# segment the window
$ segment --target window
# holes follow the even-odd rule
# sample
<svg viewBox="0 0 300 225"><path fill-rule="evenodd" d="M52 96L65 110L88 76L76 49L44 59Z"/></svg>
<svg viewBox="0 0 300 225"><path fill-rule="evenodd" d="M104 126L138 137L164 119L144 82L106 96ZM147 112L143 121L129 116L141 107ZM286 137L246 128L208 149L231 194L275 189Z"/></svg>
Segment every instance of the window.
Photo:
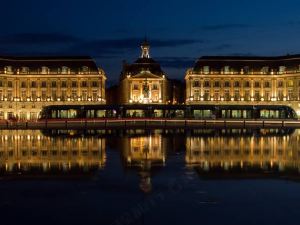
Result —
<svg viewBox="0 0 300 225"><path fill-rule="evenodd" d="M158 85L157 84L153 84L152 89L154 90L158 90Z"/></svg>
<svg viewBox="0 0 300 225"><path fill-rule="evenodd" d="M8 101L12 101L12 92L13 91L9 90L7 92L7 97Z"/></svg>
<svg viewBox="0 0 300 225"><path fill-rule="evenodd" d="M200 87L200 82L197 80L196 79L193 83L193 87Z"/></svg>
<svg viewBox="0 0 300 225"><path fill-rule="evenodd" d="M57 85L56 81L52 81L51 83L51 87L54 88L58 87L57 86Z"/></svg>
<svg viewBox="0 0 300 225"><path fill-rule="evenodd" d="M255 80L254 86L255 88L259 88L260 86L260 82L256 81Z"/></svg>
<svg viewBox="0 0 300 225"><path fill-rule="evenodd" d="M82 81L81 83L81 87L87 87L87 82L86 81Z"/></svg>
<svg viewBox="0 0 300 225"><path fill-rule="evenodd" d="M286 71L286 67L284 66L280 66L279 69L279 74L284 74Z"/></svg>
<svg viewBox="0 0 300 225"><path fill-rule="evenodd" d="M234 83L234 87L240 87L240 82L239 81L235 81Z"/></svg>
<svg viewBox="0 0 300 225"><path fill-rule="evenodd" d="M283 98L283 92L284 91L280 90L278 92L278 100L281 100L282 102Z"/></svg>
<svg viewBox="0 0 300 225"><path fill-rule="evenodd" d="M224 97L225 101L229 101L230 99L230 95L229 90L225 90L224 93Z"/></svg>
<svg viewBox="0 0 300 225"><path fill-rule="evenodd" d="M230 87L230 82L229 81L225 81L224 86L225 87Z"/></svg>
<svg viewBox="0 0 300 225"><path fill-rule="evenodd" d="M21 92L21 97L22 101L26 101L27 95L26 97L26 92L27 91L23 90Z"/></svg>
<svg viewBox="0 0 300 225"><path fill-rule="evenodd" d="M24 74L28 74L29 72L29 68L27 67L22 67L21 69L21 73Z"/></svg>
<svg viewBox="0 0 300 225"><path fill-rule="evenodd" d="M230 72L230 67L229 66L225 66L224 69L224 74L229 74Z"/></svg>
<svg viewBox="0 0 300 225"><path fill-rule="evenodd" d="M41 97L43 101L46 101L47 95L46 96L46 91L44 90L43 89Z"/></svg>
<svg viewBox="0 0 300 225"><path fill-rule="evenodd" d="M214 83L214 87L220 87L220 82L219 81L215 81Z"/></svg>
<svg viewBox="0 0 300 225"><path fill-rule="evenodd" d="M218 101L220 96L219 91L214 91L214 100Z"/></svg>
<svg viewBox="0 0 300 225"><path fill-rule="evenodd" d="M234 93L234 100L236 101L240 99L240 94L239 90L235 90Z"/></svg>
<svg viewBox="0 0 300 225"><path fill-rule="evenodd" d="M254 96L255 101L259 101L260 99L260 95L259 91L255 91Z"/></svg>
<svg viewBox="0 0 300 225"><path fill-rule="evenodd" d="M71 97L74 101L77 97L77 90L72 90Z"/></svg>
<svg viewBox="0 0 300 225"><path fill-rule="evenodd" d="M26 86L27 86L25 81L22 81L21 84L21 88L26 88Z"/></svg>
<svg viewBox="0 0 300 225"><path fill-rule="evenodd" d="M269 81L265 81L264 84L265 89L266 88L270 88L270 82Z"/></svg>
<svg viewBox="0 0 300 225"><path fill-rule="evenodd" d="M199 90L195 90L194 93L194 100L196 101L200 100L200 95Z"/></svg>
<svg viewBox="0 0 300 225"><path fill-rule="evenodd" d="M82 92L82 99L83 101L87 101L87 92L88 91L84 90Z"/></svg>
<svg viewBox="0 0 300 225"><path fill-rule="evenodd" d="M31 84L31 88L36 88L37 86L37 85L36 81L32 81Z"/></svg>
<svg viewBox="0 0 300 225"><path fill-rule="evenodd" d="M134 84L133 86L133 90L139 90L139 88L138 84Z"/></svg>
<svg viewBox="0 0 300 225"><path fill-rule="evenodd" d="M32 91L31 94L31 98L34 102L36 100L37 94L36 96L36 91Z"/></svg>
<svg viewBox="0 0 300 225"><path fill-rule="evenodd" d="M89 68L90 67L84 66L82 68L82 73L85 74L89 74Z"/></svg>
<svg viewBox="0 0 300 225"><path fill-rule="evenodd" d="M288 97L287 95L288 99L289 100L293 100L293 96L294 98L293 94L293 90L288 90Z"/></svg>
<svg viewBox="0 0 300 225"><path fill-rule="evenodd" d="M278 87L283 87L283 81L279 80L281 81L278 81Z"/></svg>
<svg viewBox="0 0 300 225"><path fill-rule="evenodd" d="M46 81L42 81L41 86L42 88L46 88L47 86L47 82Z"/></svg>
<svg viewBox="0 0 300 225"><path fill-rule="evenodd" d="M77 87L77 81L72 81L72 85L73 89L75 87Z"/></svg>
<svg viewBox="0 0 300 225"><path fill-rule="evenodd" d="M209 74L210 71L208 70L210 70L209 67L210 66L204 66L203 69L204 74Z"/></svg>
<svg viewBox="0 0 300 225"><path fill-rule="evenodd" d="M211 99L209 99L210 97L210 91L209 90L205 90L204 95L204 100L207 101Z"/></svg>
<svg viewBox="0 0 300 225"><path fill-rule="evenodd" d="M69 68L65 66L63 66L61 72L63 74L69 74Z"/></svg>
<svg viewBox="0 0 300 225"><path fill-rule="evenodd" d="M98 87L98 84L100 84L96 81L92 81L92 87Z"/></svg>
<svg viewBox="0 0 300 225"><path fill-rule="evenodd" d="M204 87L210 87L210 82L208 81L204 81Z"/></svg>
<svg viewBox="0 0 300 225"><path fill-rule="evenodd" d="M64 88L68 87L67 86L67 81L62 81L61 83L61 87Z"/></svg>
<svg viewBox="0 0 300 225"><path fill-rule="evenodd" d="M97 90L93 90L92 95L93 100L96 101L97 101Z"/></svg>
<svg viewBox="0 0 300 225"><path fill-rule="evenodd" d="M0 83L0 87L3 87L3 83L1 79Z"/></svg>
<svg viewBox="0 0 300 225"><path fill-rule="evenodd" d="M8 81L7 84L8 87L13 87L13 85L12 81Z"/></svg>
<svg viewBox="0 0 300 225"><path fill-rule="evenodd" d="M288 88L289 87L293 87L293 81L292 80L288 80L287 83Z"/></svg>
<svg viewBox="0 0 300 225"><path fill-rule="evenodd" d="M44 66L43 66L41 70L41 73L44 74L48 74L49 72L49 68Z"/></svg>
<svg viewBox="0 0 300 225"><path fill-rule="evenodd" d="M244 87L249 88L250 86L250 82L249 81L245 81L244 83Z"/></svg>
<svg viewBox="0 0 300 225"><path fill-rule="evenodd" d="M67 94L66 90L62 90L61 95L61 100L64 101L67 99Z"/></svg>
<svg viewBox="0 0 300 225"><path fill-rule="evenodd" d="M269 101L270 99L270 92L269 91L265 91L264 98L265 101Z"/></svg>
<svg viewBox="0 0 300 225"><path fill-rule="evenodd" d="M269 72L269 67L266 66L262 68L261 71L262 74L268 74Z"/></svg>
<svg viewBox="0 0 300 225"><path fill-rule="evenodd" d="M248 89L246 92L245 90L244 99L245 101L249 101L250 99L250 92Z"/></svg>
<svg viewBox="0 0 300 225"><path fill-rule="evenodd" d="M52 92L52 99L53 101L57 101L57 92L58 91L54 90Z"/></svg>

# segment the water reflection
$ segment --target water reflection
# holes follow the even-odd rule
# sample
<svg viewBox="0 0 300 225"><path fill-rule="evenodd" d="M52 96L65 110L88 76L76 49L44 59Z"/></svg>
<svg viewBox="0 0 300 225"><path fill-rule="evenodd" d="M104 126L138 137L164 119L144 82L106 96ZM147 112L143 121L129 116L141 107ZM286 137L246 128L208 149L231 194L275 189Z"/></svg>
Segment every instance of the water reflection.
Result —
<svg viewBox="0 0 300 225"><path fill-rule="evenodd" d="M74 137L69 133L68 135L54 136L46 136L41 131L35 130L19 130L15 131L9 130L0 130L0 172L2 175L15 174L21 175L30 174L50 174L56 172L60 174L76 172L77 173L85 172L84 173L93 171L104 166L106 158L105 155L105 139L94 137Z"/></svg>
<svg viewBox="0 0 300 225"><path fill-rule="evenodd" d="M124 160L124 164L126 168L131 168L136 169L140 178L140 182L139 186L142 191L146 193L152 190L151 178L153 170L158 168L164 166L165 162L166 154L166 139L163 139L161 134L155 133L150 134L143 134L143 136L140 134L130 134L125 137L121 138L121 142L119 146Z"/></svg>
<svg viewBox="0 0 300 225"><path fill-rule="evenodd" d="M114 165L114 169L120 166L127 170L133 170L140 178L140 189L149 193L152 189L151 179L155 173L159 173L167 165L168 157L175 152L179 153L181 162L185 164L188 169L196 169L201 175L226 174L231 173L236 175L238 171L241 177L246 177L254 172L263 176L268 175L266 172L288 173L292 172L298 175L300 168L300 152L298 148L300 141L300 130L278 129L261 129L257 130L243 129L235 129L203 130L199 129L190 131L178 130L156 130L152 131L138 130L120 131L86 130L80 131L64 130L50 130L44 131L20 130L16 131L6 130L0 131L0 175L18 175L22 176L36 174L53 174L57 175L64 174L90 172L103 168L106 163L106 152L116 149L121 156L123 165Z"/></svg>
<svg viewBox="0 0 300 225"><path fill-rule="evenodd" d="M186 139L186 155L185 159L188 166L196 168L201 175L216 175L216 171L220 175L236 175L242 178L253 175L260 176L274 175L274 173L294 173L298 174L300 170L300 152L298 147L300 143L300 134L299 130L294 131L286 130L259 130L253 131L237 130L236 132L221 130L218 134L213 136L207 135L188 136Z"/></svg>

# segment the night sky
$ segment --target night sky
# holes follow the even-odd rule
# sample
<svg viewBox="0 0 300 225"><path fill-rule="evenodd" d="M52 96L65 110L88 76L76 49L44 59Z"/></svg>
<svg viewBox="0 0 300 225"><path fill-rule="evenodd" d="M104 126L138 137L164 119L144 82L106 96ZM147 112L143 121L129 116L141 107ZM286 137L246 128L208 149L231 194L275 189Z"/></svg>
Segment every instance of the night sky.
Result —
<svg viewBox="0 0 300 225"><path fill-rule="evenodd" d="M163 69L169 77L183 79L186 68L192 67L196 59L204 55L283 55L300 53L300 0L248 0L142 0L138 1L134 0L42 0L11 0L1 2L1 10L0 55L91 55L106 72L108 77L108 84L112 84L118 80L122 65L122 59L132 63L140 54L140 43L146 35L151 45L151 56L162 64Z"/></svg>

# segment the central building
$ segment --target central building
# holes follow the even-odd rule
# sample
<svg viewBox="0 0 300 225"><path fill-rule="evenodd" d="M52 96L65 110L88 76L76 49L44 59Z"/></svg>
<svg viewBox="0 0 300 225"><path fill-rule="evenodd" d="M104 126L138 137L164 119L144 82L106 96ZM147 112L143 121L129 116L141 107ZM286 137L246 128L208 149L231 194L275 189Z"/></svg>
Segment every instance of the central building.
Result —
<svg viewBox="0 0 300 225"><path fill-rule="evenodd" d="M150 57L149 51L150 47L149 43L145 40L141 45L141 57L131 64L124 63L120 78L120 83L119 102L122 104L165 104L169 103L170 99L169 90L169 84L168 79L165 74L162 70L159 63Z"/></svg>

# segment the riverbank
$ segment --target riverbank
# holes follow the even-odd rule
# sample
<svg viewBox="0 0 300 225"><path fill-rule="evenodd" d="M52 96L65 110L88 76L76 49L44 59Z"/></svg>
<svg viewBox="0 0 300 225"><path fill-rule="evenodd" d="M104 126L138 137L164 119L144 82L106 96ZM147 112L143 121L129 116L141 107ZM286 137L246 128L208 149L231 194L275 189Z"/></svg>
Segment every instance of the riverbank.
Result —
<svg viewBox="0 0 300 225"><path fill-rule="evenodd" d="M0 125L0 129L136 129L140 128L142 129L169 128L167 129L174 128L190 129L201 128L285 128L300 128L300 120L240 120L236 119L218 120L205 120L171 119L166 120L164 119L109 119L107 120L52 120L30 121L1 121Z"/></svg>

